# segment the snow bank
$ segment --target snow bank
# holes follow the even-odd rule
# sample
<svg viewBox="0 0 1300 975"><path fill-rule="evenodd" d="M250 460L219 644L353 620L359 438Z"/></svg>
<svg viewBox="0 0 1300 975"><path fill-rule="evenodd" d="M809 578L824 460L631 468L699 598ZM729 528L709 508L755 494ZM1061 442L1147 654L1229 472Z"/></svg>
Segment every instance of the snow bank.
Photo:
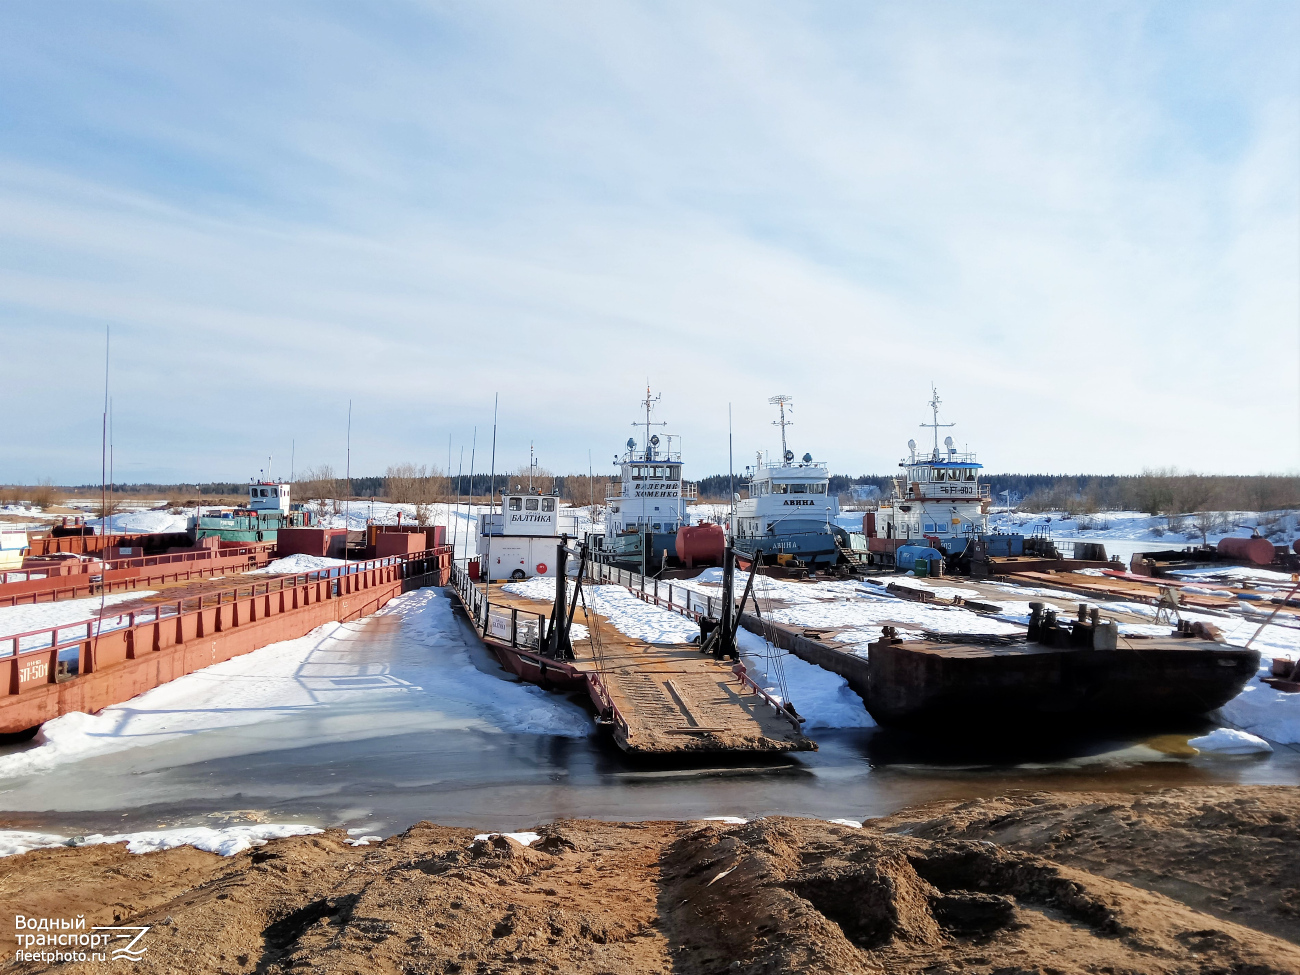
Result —
<svg viewBox="0 0 1300 975"><path fill-rule="evenodd" d="M652 644L686 644L699 635L698 624L673 611L642 601L622 586L612 585L593 586L589 584L583 587L588 608L604 617L624 635ZM554 579L538 578L507 584L502 588L509 592L540 601L552 602L556 590ZM571 580L568 584L568 593L572 596L574 584Z"/></svg>
<svg viewBox="0 0 1300 975"><path fill-rule="evenodd" d="M737 641L740 646L742 658L752 678L774 697L783 700L777 677L778 660L784 675L789 700L806 720L804 730L839 728L864 728L876 726L862 700L849 686L844 678L770 645L759 636L742 629L738 633Z"/></svg>
<svg viewBox="0 0 1300 975"><path fill-rule="evenodd" d="M474 836L474 842L486 841L499 836L509 838L526 847L541 838L539 833L528 831L522 832L490 833L478 834Z"/></svg>
<svg viewBox="0 0 1300 975"><path fill-rule="evenodd" d="M0 857L4 857L24 853L33 849L48 848L71 845L69 838L58 835L28 831L12 830L0 830Z"/></svg>
<svg viewBox="0 0 1300 975"><path fill-rule="evenodd" d="M1293 744L1300 743L1300 694L1283 692L1254 679L1239 695L1220 709L1222 717L1240 729L1275 742ZM1259 673L1265 674L1269 668L1266 660Z"/></svg>
<svg viewBox="0 0 1300 975"><path fill-rule="evenodd" d="M94 597L0 608L0 638L18 634L85 622L100 616L101 597ZM104 595L101 605L108 607L154 595L154 591L146 590ZM129 620L126 615L108 615L103 618L100 632L106 632L126 626ZM33 637L21 641L21 650L49 645L45 638ZM9 645L0 645L0 653L9 654ZM68 633L69 639L76 634Z"/></svg>
<svg viewBox="0 0 1300 975"><path fill-rule="evenodd" d="M245 574L300 574L349 564L348 560L302 554L296 554L275 560L264 567Z"/></svg>
<svg viewBox="0 0 1300 975"><path fill-rule="evenodd" d="M90 846L125 843L129 852L135 854L156 852L186 845L223 856L231 856L276 838L323 833L320 828L298 824L256 824L213 829L208 827L191 827L109 835L97 834L76 838L24 831L0 831L0 856L10 856L34 849L64 846Z"/></svg>
<svg viewBox="0 0 1300 975"><path fill-rule="evenodd" d="M1207 566L1187 569L1170 570L1169 575L1186 580L1221 581L1230 584L1238 584L1242 582L1272 583L1283 589L1289 589L1293 584L1291 574L1257 567L1235 566Z"/></svg>
<svg viewBox="0 0 1300 975"><path fill-rule="evenodd" d="M192 525L192 514L173 514L166 511L144 510L114 514L110 517L107 534L170 533L188 531ZM91 519L85 523L96 529L98 534L104 534L104 519Z"/></svg>
<svg viewBox="0 0 1300 975"><path fill-rule="evenodd" d="M1208 735L1191 739L1188 744L1203 754L1236 755L1270 753L1274 750L1265 740L1243 731L1225 728L1219 728Z"/></svg>
<svg viewBox="0 0 1300 975"><path fill-rule="evenodd" d="M593 724L585 709L532 685L505 681L476 667L449 602L440 590L426 588L395 598L378 615L398 618L400 634L376 647L357 624L328 623L301 638L274 644L182 677L92 715L72 712L46 722L29 748L0 756L0 779L29 774L90 757L222 729L259 724L306 713L364 713L374 716L353 734L385 734L390 716L420 714L440 727L476 730L489 733L512 732L581 737L591 734Z"/></svg>

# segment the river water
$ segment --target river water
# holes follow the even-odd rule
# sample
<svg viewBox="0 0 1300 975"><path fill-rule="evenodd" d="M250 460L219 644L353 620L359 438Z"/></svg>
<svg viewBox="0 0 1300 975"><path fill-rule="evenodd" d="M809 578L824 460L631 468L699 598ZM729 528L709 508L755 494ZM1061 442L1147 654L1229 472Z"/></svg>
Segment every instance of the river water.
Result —
<svg viewBox="0 0 1300 975"><path fill-rule="evenodd" d="M196 726L198 708L175 681L174 708L151 704L150 721L175 719L185 733L148 724L127 705L111 731L90 731L90 753L0 778L0 820L13 827L64 833L113 832L255 820L346 827L387 836L421 820L486 829L518 829L561 818L636 820L783 815L862 820L931 799L985 797L1017 790L1130 790L1219 783L1300 784L1300 751L1284 745L1267 758L1218 759L1186 754L1185 737L1212 727L1207 723L1167 729L1169 737L1082 735L1069 739L982 742L976 728L959 740L921 740L876 728L815 730L819 752L729 764L712 758L685 769L631 760L598 734L586 732L581 706L517 683L491 657L441 593L427 590L402 597L404 609L341 628L318 658L304 657L274 702L239 708L215 707ZM35 744L0 748L0 766L32 753ZM130 727L143 728L125 748L112 736ZM567 734L545 734L537 725L562 719ZM214 679L224 686L235 679L206 671L182 680ZM119 750L94 752L96 735Z"/></svg>

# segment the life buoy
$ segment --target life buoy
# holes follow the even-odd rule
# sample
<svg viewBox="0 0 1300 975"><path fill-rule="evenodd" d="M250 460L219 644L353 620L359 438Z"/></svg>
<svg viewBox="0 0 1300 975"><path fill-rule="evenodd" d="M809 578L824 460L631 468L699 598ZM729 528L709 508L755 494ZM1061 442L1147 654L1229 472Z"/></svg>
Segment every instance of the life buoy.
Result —
<svg viewBox="0 0 1300 975"><path fill-rule="evenodd" d="M544 574L547 570L547 565L544 563L540 563L536 565L536 570L538 574Z"/></svg>

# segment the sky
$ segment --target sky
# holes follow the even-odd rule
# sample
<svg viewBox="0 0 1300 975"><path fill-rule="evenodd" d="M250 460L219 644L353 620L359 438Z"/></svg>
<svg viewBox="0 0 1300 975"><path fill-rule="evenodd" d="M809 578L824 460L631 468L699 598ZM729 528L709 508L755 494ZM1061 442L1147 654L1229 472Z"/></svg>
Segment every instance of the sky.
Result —
<svg viewBox="0 0 1300 975"><path fill-rule="evenodd" d="M1300 472L1300 3L725 2L213 3L11 0L0 6L0 329L8 422L0 426L0 482L96 483L100 475L106 329L117 481L234 480L326 464L346 468L350 400L352 474L380 474L392 463L467 466L476 429L478 471L490 463L494 397L499 396L496 469L518 468L534 442L540 464L556 472L610 472L649 384L695 478L737 468L780 446L770 395L794 397L790 445L849 475L891 472L920 430L934 383L953 439L995 472L1132 473L1154 466L1223 473Z"/></svg>

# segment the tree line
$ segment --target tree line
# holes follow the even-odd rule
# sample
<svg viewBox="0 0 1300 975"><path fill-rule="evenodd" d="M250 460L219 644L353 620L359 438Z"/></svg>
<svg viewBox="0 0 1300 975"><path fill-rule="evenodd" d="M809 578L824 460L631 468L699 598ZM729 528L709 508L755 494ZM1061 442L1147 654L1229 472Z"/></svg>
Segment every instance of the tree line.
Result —
<svg viewBox="0 0 1300 975"><path fill-rule="evenodd" d="M1156 515L1188 515L1204 511L1271 511L1300 509L1300 477L1289 475L1205 475L1163 468L1132 475L985 474L980 479L989 487L995 503L1007 501L1025 511L1063 511L1081 515L1110 510L1134 510ZM553 494L574 505L599 504L620 491L617 477L581 473L558 475L542 467L524 465L493 475L486 473L447 475L439 467L406 463L390 466L383 475L356 476L349 483L328 464L306 469L294 480L293 500L303 502L374 498L418 507L473 499L479 501L510 491ZM201 498L246 497L246 482L205 482L188 484L118 483L112 486L113 496L166 496L178 504L192 503ZM47 479L34 486L5 486L0 489L0 503L26 501L46 508L70 495L95 496L100 484L55 486ZM717 473L697 481L701 502L725 503L747 482L744 477ZM882 497L889 497L895 481L886 475L831 476L828 491L847 500L855 487L875 487Z"/></svg>

